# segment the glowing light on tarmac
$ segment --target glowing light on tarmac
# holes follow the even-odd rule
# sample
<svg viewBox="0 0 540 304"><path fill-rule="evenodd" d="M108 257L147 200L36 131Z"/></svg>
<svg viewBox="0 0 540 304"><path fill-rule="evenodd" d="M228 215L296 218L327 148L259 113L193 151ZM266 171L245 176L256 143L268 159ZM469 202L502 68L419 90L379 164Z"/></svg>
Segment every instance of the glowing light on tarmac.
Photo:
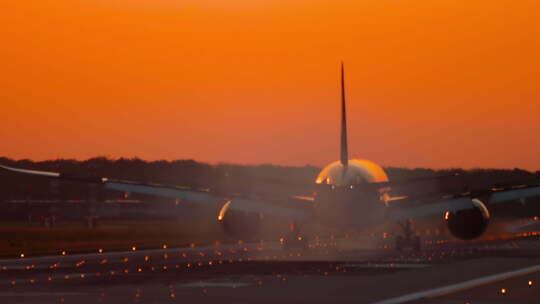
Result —
<svg viewBox="0 0 540 304"><path fill-rule="evenodd" d="M130 277L146 270L147 273L178 270L189 271L200 268L212 267L227 263L249 262L257 259L248 254L256 249L250 245L246 244L242 241L238 241L235 246L228 246L219 250L215 247L201 247L200 249L189 251L189 255L183 252L170 249L166 251L156 252L145 256L136 254L128 254L123 257L115 255L109 264L112 268L121 264L121 268L102 270L104 272L90 273L70 273L72 274L59 273L54 276L52 271L49 277L45 276L42 280L38 276L33 283L28 277L22 281L14 281L18 285L48 283L48 281L78 280L109 275L119 278L117 279ZM96 259L80 260L74 260L74 256L62 258L62 265L65 267L76 266L74 267L108 263L104 256L100 256L94 251ZM316 270L320 275L329 276L336 272L343 272L354 271L354 269L346 269L348 265L344 267L332 265L330 270L322 268ZM440 256L452 256L457 253L453 251L451 252L442 252L432 253L433 257ZM293 253L289 252L279 257L299 257L303 255L297 252ZM260 258L265 260L278 259L279 256L264 255ZM282 282L288 281L284 274L279 274L275 277ZM33 265L22 265L20 269L32 270L37 266ZM58 263L47 267L52 270L58 268L60 264ZM255 279L250 285L261 285ZM410 260L403 263L414 263L418 264L418 261ZM164 258L168 261L164 261L159 258L161 254ZM145 265L143 267L141 263L144 258ZM392 267L397 267L399 264L392 264ZM264 249L257 247L257 252ZM529 286L532 286L532 281L528 281ZM21 265L27 263L21 261ZM241 286L235 283L235 287ZM151 263L156 261L160 264ZM141 253L146 252L144 249Z"/></svg>
<svg viewBox="0 0 540 304"><path fill-rule="evenodd" d="M505 294L507 293L507 289L505 288L501 288L500 293L504 295Z"/></svg>
<svg viewBox="0 0 540 304"><path fill-rule="evenodd" d="M528 285L529 287L533 285L533 281L529 280L528 283Z"/></svg>

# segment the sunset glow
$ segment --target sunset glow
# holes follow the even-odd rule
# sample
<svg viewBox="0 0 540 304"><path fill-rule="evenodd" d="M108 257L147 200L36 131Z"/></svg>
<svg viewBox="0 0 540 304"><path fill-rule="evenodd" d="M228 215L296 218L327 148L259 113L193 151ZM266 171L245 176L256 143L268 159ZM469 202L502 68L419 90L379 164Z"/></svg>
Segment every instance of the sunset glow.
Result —
<svg viewBox="0 0 540 304"><path fill-rule="evenodd" d="M368 0L307 1L127 0L2 0L0 15L4 25L0 28L3 44L0 50L2 123L0 127L0 156L35 159L68 158L84 159L100 155L112 157L139 157L145 159L193 159L212 163L227 162L246 164L314 165L323 166L339 158L339 62L345 61L351 158L369 159L384 166L419 167L488 167L540 169L539 115L540 111L540 3L536 0L509 1L422 0L394 1Z"/></svg>

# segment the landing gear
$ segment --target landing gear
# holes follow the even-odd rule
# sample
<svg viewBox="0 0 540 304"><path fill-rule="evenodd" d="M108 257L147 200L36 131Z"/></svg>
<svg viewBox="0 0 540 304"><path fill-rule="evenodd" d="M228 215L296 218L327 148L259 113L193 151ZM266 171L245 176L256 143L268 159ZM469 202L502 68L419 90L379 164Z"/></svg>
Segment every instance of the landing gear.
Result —
<svg viewBox="0 0 540 304"><path fill-rule="evenodd" d="M282 249L287 250L306 250L309 248L307 239L302 236L298 235L289 235L281 239L281 243Z"/></svg>
<svg viewBox="0 0 540 304"><path fill-rule="evenodd" d="M418 252L421 250L421 240L419 236L415 235L410 221L406 221L405 223L399 223L403 230L403 235L397 235L395 242L395 246L396 250L401 251L407 248L411 248L413 251Z"/></svg>
<svg viewBox="0 0 540 304"><path fill-rule="evenodd" d="M283 250L307 250L309 247L307 238L300 234L300 229L298 224L292 223L289 227L289 233L284 237L280 239L281 246Z"/></svg>
<svg viewBox="0 0 540 304"><path fill-rule="evenodd" d="M395 246L396 250L401 251L407 248L411 248L412 250L417 252L421 250L421 241L419 237L417 236L413 236L409 238L408 238L401 236L397 236L396 239Z"/></svg>

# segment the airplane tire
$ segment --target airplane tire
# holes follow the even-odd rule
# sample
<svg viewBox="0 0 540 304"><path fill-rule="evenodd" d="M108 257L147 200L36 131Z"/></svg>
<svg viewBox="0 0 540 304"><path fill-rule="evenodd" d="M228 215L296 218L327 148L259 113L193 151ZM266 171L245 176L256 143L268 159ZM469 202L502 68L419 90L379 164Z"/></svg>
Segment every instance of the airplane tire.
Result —
<svg viewBox="0 0 540 304"><path fill-rule="evenodd" d="M421 250L421 241L420 237L416 236L413 239L413 248L415 252L420 252Z"/></svg>
<svg viewBox="0 0 540 304"><path fill-rule="evenodd" d="M309 246L307 239L303 237L300 240L296 237L286 237L283 242L282 245L282 249L287 251L292 250L306 250L310 247Z"/></svg>
<svg viewBox="0 0 540 304"><path fill-rule="evenodd" d="M395 249L399 251L402 251L403 247L403 237L401 236L397 236L395 242Z"/></svg>

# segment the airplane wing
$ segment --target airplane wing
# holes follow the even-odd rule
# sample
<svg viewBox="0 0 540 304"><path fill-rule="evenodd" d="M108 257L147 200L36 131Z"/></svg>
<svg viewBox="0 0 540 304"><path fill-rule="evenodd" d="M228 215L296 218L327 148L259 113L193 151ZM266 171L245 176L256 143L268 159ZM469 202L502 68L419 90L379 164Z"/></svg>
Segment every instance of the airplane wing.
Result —
<svg viewBox="0 0 540 304"><path fill-rule="evenodd" d="M519 200L524 200L528 198L540 196L540 184L533 184L531 185L525 185L513 186L505 188L493 188L472 194L473 193L467 193L457 197L436 200L417 206L408 207L396 205L395 207L391 206L389 216L392 220L401 220L432 216L442 215L447 211L454 212L462 210L467 210L472 208L471 200L480 197L487 197L488 199L484 202L489 209L490 205L502 204Z"/></svg>
<svg viewBox="0 0 540 304"><path fill-rule="evenodd" d="M540 196L540 185L522 185L518 186L507 188L492 189L492 193L488 204L498 204L510 201L520 200L525 199L531 197Z"/></svg>
<svg viewBox="0 0 540 304"><path fill-rule="evenodd" d="M234 210L249 213L254 213L273 216L295 220L304 220L312 215L309 209L303 209L289 208L266 201L241 197L223 197L206 190L197 190L186 187L169 186L165 185L111 179L105 177L97 178L72 176L55 172L41 171L16 168L0 165L0 169L18 173L66 180L100 184L106 189L115 190L125 192L146 194L182 200L192 203L201 205L213 203L217 201L232 201L228 208Z"/></svg>

